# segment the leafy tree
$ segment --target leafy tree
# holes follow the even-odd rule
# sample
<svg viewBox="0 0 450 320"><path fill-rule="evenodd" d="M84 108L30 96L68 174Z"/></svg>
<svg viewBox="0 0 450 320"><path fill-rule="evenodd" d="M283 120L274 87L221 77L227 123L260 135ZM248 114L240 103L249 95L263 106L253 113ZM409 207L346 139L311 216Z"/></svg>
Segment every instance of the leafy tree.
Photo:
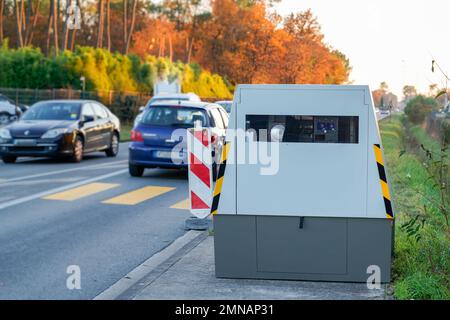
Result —
<svg viewBox="0 0 450 320"><path fill-rule="evenodd" d="M339 84L348 82L351 68L348 58L341 52L323 42L323 36L318 20L310 10L291 14L284 19L268 8L279 1L273 0L165 0L157 2L145 0L75 0L81 12L81 29L71 31L64 25L65 9L71 0L0 0L0 41L7 44L6 37L15 49L33 44L44 52L47 57L37 59L49 63L58 54L64 56L62 60L78 73L86 73L88 88L100 90L149 90L153 85L149 77L167 76L171 78L179 77L196 63L202 66L202 71L196 76L197 80L210 79L205 72L221 75L228 88L232 88L236 83L300 83ZM62 80L55 76L55 86L77 86L78 80ZM39 86L52 87L51 83L44 77L39 80ZM138 58L119 56L116 52L137 54ZM222 87L220 83L212 81L212 85ZM151 63L147 56L157 57ZM189 64L188 69L177 61ZM0 77L5 80L9 77L6 73ZM89 51L89 46L100 50ZM71 51L72 55L66 56L65 51ZM123 80L130 77L129 83Z"/></svg>
<svg viewBox="0 0 450 320"><path fill-rule="evenodd" d="M415 124L419 124L423 122L428 114L433 110L437 109L437 103L435 99L419 95L413 98L412 98L407 102L407 106L405 108L405 113L410 121Z"/></svg>
<svg viewBox="0 0 450 320"><path fill-rule="evenodd" d="M409 85L405 85L403 88L403 94L406 102L407 101L408 101L416 96L417 96L417 91L415 87L416 86Z"/></svg>
<svg viewBox="0 0 450 320"><path fill-rule="evenodd" d="M388 84L384 81L380 83L380 88L379 86L380 90L381 90L385 92L387 92L389 88Z"/></svg>

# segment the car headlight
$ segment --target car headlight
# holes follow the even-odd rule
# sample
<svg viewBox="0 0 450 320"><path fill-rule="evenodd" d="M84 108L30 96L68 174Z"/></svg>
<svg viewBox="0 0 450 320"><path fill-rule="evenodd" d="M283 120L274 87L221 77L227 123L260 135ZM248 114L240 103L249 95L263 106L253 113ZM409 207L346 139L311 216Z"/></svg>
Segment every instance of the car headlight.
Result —
<svg viewBox="0 0 450 320"><path fill-rule="evenodd" d="M58 129L53 129L49 130L44 134L40 137L43 139L50 139L55 138L63 134L68 132L68 129L66 128L56 128Z"/></svg>
<svg viewBox="0 0 450 320"><path fill-rule="evenodd" d="M7 140L12 138L9 130L5 128L1 129L0 130L0 138L3 139Z"/></svg>

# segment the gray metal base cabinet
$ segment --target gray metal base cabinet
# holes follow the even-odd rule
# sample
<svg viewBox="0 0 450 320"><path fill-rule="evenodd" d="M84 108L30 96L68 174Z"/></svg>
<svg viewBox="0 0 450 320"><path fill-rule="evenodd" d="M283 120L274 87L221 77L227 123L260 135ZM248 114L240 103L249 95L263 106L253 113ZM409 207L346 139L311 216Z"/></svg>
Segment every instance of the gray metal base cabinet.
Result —
<svg viewBox="0 0 450 320"><path fill-rule="evenodd" d="M227 215L214 215L215 264L216 276L222 278L290 279L296 280L366 282L370 274L366 272L369 266L375 265L380 267L382 283L390 282L393 229L393 221L385 219L297 217L273 216Z"/></svg>

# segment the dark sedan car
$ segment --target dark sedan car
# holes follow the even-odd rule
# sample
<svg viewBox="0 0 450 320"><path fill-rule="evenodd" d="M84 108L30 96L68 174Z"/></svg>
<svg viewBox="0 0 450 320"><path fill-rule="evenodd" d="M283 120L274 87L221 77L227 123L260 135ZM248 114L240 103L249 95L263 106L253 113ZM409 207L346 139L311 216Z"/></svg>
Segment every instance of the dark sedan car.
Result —
<svg viewBox="0 0 450 320"><path fill-rule="evenodd" d="M98 102L85 100L56 100L36 103L25 113L19 121L0 129L0 155L5 163L14 163L18 157L54 157L65 156L76 162L80 162L86 152L105 151L107 156L112 157L118 155L120 134L120 120L104 106Z"/></svg>

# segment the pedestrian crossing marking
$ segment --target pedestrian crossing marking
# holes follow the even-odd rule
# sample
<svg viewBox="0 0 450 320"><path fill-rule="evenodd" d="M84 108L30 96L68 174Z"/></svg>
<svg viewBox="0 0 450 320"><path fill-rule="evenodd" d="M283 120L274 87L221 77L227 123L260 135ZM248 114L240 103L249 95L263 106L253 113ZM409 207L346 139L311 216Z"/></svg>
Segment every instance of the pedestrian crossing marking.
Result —
<svg viewBox="0 0 450 320"><path fill-rule="evenodd" d="M190 208L189 198L186 199L181 201L171 206L170 208L175 209L185 210L189 210Z"/></svg>
<svg viewBox="0 0 450 320"><path fill-rule="evenodd" d="M147 186L118 196L104 201L102 203L110 204L127 205L135 205L173 190L176 188L172 187L148 186Z"/></svg>
<svg viewBox="0 0 450 320"><path fill-rule="evenodd" d="M72 201L98 193L107 190L114 188L119 186L119 184L103 183L91 183L79 187L73 188L68 190L53 194L43 197L43 199L50 200Z"/></svg>

